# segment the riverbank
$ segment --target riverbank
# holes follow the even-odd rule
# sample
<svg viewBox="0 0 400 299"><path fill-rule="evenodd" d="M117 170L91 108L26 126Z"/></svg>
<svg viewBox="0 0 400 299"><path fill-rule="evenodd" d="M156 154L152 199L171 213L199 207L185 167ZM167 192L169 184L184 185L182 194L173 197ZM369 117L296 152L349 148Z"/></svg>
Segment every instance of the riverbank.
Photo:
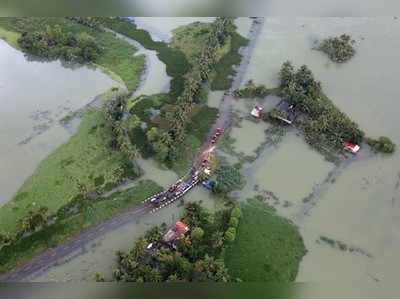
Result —
<svg viewBox="0 0 400 299"><path fill-rule="evenodd" d="M43 161L39 165L34 174L26 181L13 198L0 208L0 227L2 231L13 233L17 230L18 222L28 211L43 206L48 207L50 213L54 212L80 193L79 185L83 185L88 189L101 193L111 189L125 179L135 177L135 174L130 171L131 163L123 154L110 149L111 135L110 128L106 122L102 111L90 110L85 113L76 134L71 137L68 142L62 145ZM56 194L58 199L53 199Z"/></svg>
<svg viewBox="0 0 400 299"><path fill-rule="evenodd" d="M190 65L182 52L177 49L171 47L165 42L154 41L148 32L142 29L138 29L135 23L127 19L117 18L108 18L97 18L102 25L139 43L145 48L157 52L157 56L166 66L167 75L171 77L170 90L171 97L177 97L182 92L183 88L184 75L189 71Z"/></svg>

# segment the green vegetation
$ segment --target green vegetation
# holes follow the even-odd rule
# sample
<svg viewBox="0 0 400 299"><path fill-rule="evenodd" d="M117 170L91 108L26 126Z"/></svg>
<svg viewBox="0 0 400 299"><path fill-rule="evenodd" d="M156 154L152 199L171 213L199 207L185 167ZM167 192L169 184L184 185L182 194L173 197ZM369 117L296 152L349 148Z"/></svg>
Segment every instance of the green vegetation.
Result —
<svg viewBox="0 0 400 299"><path fill-rule="evenodd" d="M371 146L371 147L375 152L390 153L394 153L396 146L389 138L385 136L382 136L377 139L367 138L366 139L367 144Z"/></svg>
<svg viewBox="0 0 400 299"><path fill-rule="evenodd" d="M289 282L294 281L298 272L299 264L306 251L301 237L296 227L288 221L276 215L274 211L258 200L253 199L242 205L242 216L237 231L236 240L227 249L225 255L225 262L229 273L232 278L238 278L243 281L250 282Z"/></svg>
<svg viewBox="0 0 400 299"><path fill-rule="evenodd" d="M213 23L195 22L187 25L179 27L173 31L173 37L171 43L171 47L178 49L183 53L184 53L188 61L192 64L196 61L201 54L202 50L208 41L208 39L213 29Z"/></svg>
<svg viewBox="0 0 400 299"><path fill-rule="evenodd" d="M304 64L296 72L290 62L285 62L282 67L280 73L280 96L285 99L297 109L298 109L304 114L300 123L300 127L304 132L306 141L326 155L335 151L341 151L343 148L343 142L348 141L359 145L364 140L364 132L359 129L358 125L354 122L345 114L339 110L323 92L320 82L316 81L311 71Z"/></svg>
<svg viewBox="0 0 400 299"><path fill-rule="evenodd" d="M235 26L231 24L230 32L229 36L222 47L215 52L215 64L211 76L211 90L225 90L229 88L231 84L232 78L235 74L234 65L240 64L241 56L239 53L239 48L247 45L247 39L243 37L235 31ZM174 29L171 46L180 50L185 54L188 60L192 65L196 64L201 54L204 47L207 43L210 35L212 33L214 24L210 23L194 22L194 23Z"/></svg>
<svg viewBox="0 0 400 299"><path fill-rule="evenodd" d="M229 165L223 164L219 166L215 169L216 180L217 184L215 186L212 191L217 194L221 194L225 195L231 191L240 189L244 186L245 182L244 178L241 174L239 168Z"/></svg>
<svg viewBox="0 0 400 299"><path fill-rule="evenodd" d="M15 48L19 49L18 40L20 38L20 34L16 32L10 31L7 30L1 27L0 28L0 39L2 39L6 41L8 43Z"/></svg>
<svg viewBox="0 0 400 299"><path fill-rule="evenodd" d="M328 55L331 60L338 63L343 63L351 59L355 55L355 50L353 46L355 42L348 34L343 34L337 37L330 37L322 40L316 49L321 51Z"/></svg>
<svg viewBox="0 0 400 299"><path fill-rule="evenodd" d="M232 79L236 72L234 69L234 65L239 65L242 57L239 53L239 48L247 46L248 40L236 32L232 32L231 38L229 52L222 56L222 57L215 66L215 75L212 81L211 86L211 90L225 90L229 89L232 83Z"/></svg>
<svg viewBox="0 0 400 299"><path fill-rule="evenodd" d="M8 245L2 247L1 244L2 235L0 235L0 272L6 272L16 267L17 265L26 261L50 248L54 247L63 242L70 237L78 233L83 229L102 222L122 212L139 204L145 199L153 194L159 192L163 189L152 181L140 181L136 186L124 191L115 193L108 197L96 199L85 205L69 205L61 208L54 214L58 218L51 217L54 223L47 224L37 231L25 237L12 241L8 241Z"/></svg>
<svg viewBox="0 0 400 299"><path fill-rule="evenodd" d="M166 66L166 71L168 76L172 77L171 84L171 98L176 98L183 90L184 75L190 70L190 66L184 54L179 50L170 46L164 42L153 41L150 35L147 31L140 29L133 23L121 18L108 18L103 17L95 19L104 26L109 28L114 31L133 39L140 43L144 47L150 50L154 50L157 52L157 56Z"/></svg>
<svg viewBox="0 0 400 299"><path fill-rule="evenodd" d="M182 143L183 144L178 145L176 155L177 155L177 159L171 163L167 163L175 172L181 175L185 174L191 166L203 142L205 141L210 128L215 122L217 118L218 109L206 106L202 106L197 109L194 109L193 114L194 114L190 121L187 125L187 133Z"/></svg>
<svg viewBox="0 0 400 299"><path fill-rule="evenodd" d="M166 120L170 123L169 129L164 133L170 136L163 139L164 146L168 148L168 153L166 156L166 162L173 163L177 158L178 149L176 145L182 144L186 137L186 132L187 126L190 121L190 115L193 109L199 101L203 88L204 83L208 81L210 75L213 67L218 60L219 53L230 39L230 35L234 32L234 27L232 19L224 18L217 18L210 26L210 30L206 42L201 48L200 54L190 72L185 76L184 89L182 93L176 100L176 105L172 111L166 115Z"/></svg>
<svg viewBox="0 0 400 299"><path fill-rule="evenodd" d="M244 85L246 86L242 89L235 90L234 93L235 97L244 98L262 98L272 94L276 94L279 92L279 88L268 89L266 86L262 85L257 85L251 80L250 80Z"/></svg>
<svg viewBox="0 0 400 299"><path fill-rule="evenodd" d="M34 174L25 182L13 199L0 208L0 229L11 233L15 232L18 220L27 214L30 209L36 206L47 206L51 214L80 193L80 186L84 185L86 189L99 193L109 190L126 178L135 178L137 174L132 171L132 162L121 152L111 149L112 135L111 128L108 124L102 111L87 111L77 132L68 142L61 146L40 163Z"/></svg>
<svg viewBox="0 0 400 299"><path fill-rule="evenodd" d="M140 75L144 67L145 61L142 55L135 56L137 49L125 41L116 37L111 33L92 28L64 18L0 18L0 27L3 31L12 32L21 36L19 44L23 45L25 50L40 57L53 59L62 58L67 61L79 61L77 62L93 61L104 70L105 70L120 77L130 91L135 90L139 83ZM97 48L99 51L92 51ZM9 42L14 46L14 42ZM78 41L80 46L77 46Z"/></svg>
<svg viewBox="0 0 400 299"><path fill-rule="evenodd" d="M133 249L127 253L118 252L118 267L114 272L114 278L118 281L141 282L175 282L179 281L184 282L225 282L230 281L222 256L225 247L224 236L224 232L230 229L228 224L232 210L228 209L212 214L195 202L186 205L184 215L182 221L191 228L191 232L177 238L175 242L175 250L169 245L161 242L163 235L166 231L166 226L156 227L147 232L144 237L140 238L136 243ZM148 243L153 243L152 249L146 250Z"/></svg>
<svg viewBox="0 0 400 299"><path fill-rule="evenodd" d="M68 62L75 62L80 63L95 62L101 53L101 49L95 38L84 32L79 33L75 35L69 32L64 32L58 24L51 27L49 26L43 31L24 31L18 41L19 46L26 52L33 55L50 59L58 59L60 58Z"/></svg>

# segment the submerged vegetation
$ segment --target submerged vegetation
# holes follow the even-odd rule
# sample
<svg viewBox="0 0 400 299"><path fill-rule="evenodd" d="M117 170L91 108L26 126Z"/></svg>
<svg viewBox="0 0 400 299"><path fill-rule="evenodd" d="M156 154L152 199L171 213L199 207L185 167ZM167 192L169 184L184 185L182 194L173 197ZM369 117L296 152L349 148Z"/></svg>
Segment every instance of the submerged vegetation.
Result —
<svg viewBox="0 0 400 299"><path fill-rule="evenodd" d="M256 199L252 199L242 205L242 216L238 226L236 240L227 249L225 255L225 262L229 273L232 278L237 278L246 282L287 282L294 281L298 272L299 263L306 252L302 239L296 227L287 220L278 216L272 209Z"/></svg>
<svg viewBox="0 0 400 299"><path fill-rule="evenodd" d="M153 228L137 241L133 249L127 253L118 252L118 266L114 273L114 277L117 281L140 282L204 282L208 281L219 282L226 282L230 280L222 255L227 242L233 242L235 237L235 227L240 217L240 209L236 208L223 210L212 214L195 202L185 205L185 211L181 221L190 227L190 231L178 239L174 248L169 244L162 241L163 236L167 230L165 225ZM151 249L146 249L149 243L153 243ZM236 220L232 220L234 216Z"/></svg>
<svg viewBox="0 0 400 299"><path fill-rule="evenodd" d="M355 42L348 34L343 34L337 37L330 37L323 40L319 44L316 49L323 52L328 55L330 59L334 62L341 63L347 62L349 60L354 56L355 52L354 46Z"/></svg>

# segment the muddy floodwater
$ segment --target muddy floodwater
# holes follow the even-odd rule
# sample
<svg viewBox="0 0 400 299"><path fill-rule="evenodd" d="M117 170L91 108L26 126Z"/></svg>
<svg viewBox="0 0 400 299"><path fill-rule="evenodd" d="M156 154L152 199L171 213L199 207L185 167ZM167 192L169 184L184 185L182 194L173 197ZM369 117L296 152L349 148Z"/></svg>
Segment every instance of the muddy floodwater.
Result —
<svg viewBox="0 0 400 299"><path fill-rule="evenodd" d="M398 273L400 266L400 151L390 156L372 155L365 149L356 157L338 169L320 157L295 134L288 134L274 150L266 149L264 161L261 155L257 163L246 168L250 181L258 184L260 189L272 191L278 200L276 204L278 212L291 219L299 226L308 251L301 264L297 281L332 282L354 281L373 283L383 282L398 283L400 279ZM398 65L398 55L400 48L400 22L393 18L324 18L320 19L267 19L251 62L246 78L271 87L276 86L278 81L277 73L283 61L290 60L296 67L306 63L321 82L325 92L339 108L346 112L370 136L388 135L395 143L400 144L400 136L398 116L400 109L400 90L397 83L400 73ZM347 63L340 65L332 63L324 54L311 49L316 39L348 32L356 41L356 55ZM317 241L322 235L344 243L350 248L357 248L361 250L341 250ZM267 192L266 198L274 202L274 196ZM286 199L291 203L282 205ZM247 186L247 190L253 190L252 186Z"/></svg>
<svg viewBox="0 0 400 299"><path fill-rule="evenodd" d="M59 265L42 274L38 273L27 279L33 281L93 281L95 276L96 272L100 272L108 279L112 279L112 270L117 266L116 255L117 250L127 251L132 248L136 240L148 230L156 225L160 225L164 223L171 225L179 218L183 210L183 202L179 201L153 214L145 215L130 223L101 237L97 240L91 242L79 251L59 262ZM141 179L150 179L155 181L163 187L167 187L178 179L177 175L173 171L162 169L152 160L146 160L140 159L139 163L145 173ZM211 210L218 208L222 203L210 200L209 193L200 187L197 187L184 198L184 202L197 201L202 201L204 205Z"/></svg>
<svg viewBox="0 0 400 299"><path fill-rule="evenodd" d="M286 128L275 143L267 142L271 134L271 125L250 118L249 113L254 104L261 104L268 110L279 100L275 96L259 100L241 99L234 103L233 110L234 115L233 126L229 133L231 150L220 153L229 161L237 162L244 157L253 157L243 162L242 172L247 182L244 188L235 194L241 200L259 194L283 216L293 221L299 228L308 251L301 263L297 282L334 282L368 285L362 289L363 298L376 298L379 293L370 285L387 282L385 293L390 293L393 285L400 282L400 189L400 150L391 156L374 155L364 145L360 154L338 165L326 161L321 155L306 144L302 135L293 128ZM323 89L336 105L350 116L371 137L386 135L400 146L400 135L398 115L400 111L400 90L397 83L400 73L397 58L400 51L400 20L392 18L281 18L267 19L251 60L246 78L273 88L278 84L278 72L282 63L290 59L295 66L308 65L317 79L321 81ZM182 209L178 202L154 214L147 215L113 232L90 244L49 271L31 278L37 281L60 280L93 280L95 272L102 272L108 278L116 264L114 251L130 249L137 238L153 225L165 222L170 225L180 214ZM356 55L347 63L338 65L333 63L322 53L311 49L318 39L348 32L356 41ZM187 20L170 19L134 18L138 25L152 32L153 39L169 40L172 30ZM173 172L160 168L153 160L139 160L147 179L152 179L166 187L178 178ZM200 187L196 187L183 200L202 200L210 209L218 208L219 203ZM218 107L224 92L211 92L208 101L209 106ZM244 35L249 29L248 18L239 18L236 22L239 32ZM339 248L322 241L319 237L326 237L346 245ZM12 143L5 143L2 148L18 142L27 135L16 132L5 136L21 136ZM19 117L27 128L31 128L28 112ZM94 72L81 68L72 72ZM325 295L329 287L320 285ZM30 101L24 100L24 110Z"/></svg>
<svg viewBox="0 0 400 299"><path fill-rule="evenodd" d="M27 177L31 175L40 161L58 146L67 140L70 136L69 132L59 125L58 121L69 113L78 109L93 100L95 96L118 84L100 71L87 67L64 68L59 61L47 62L29 61L22 52L16 50L0 39L0 175L0 205L11 198Z"/></svg>

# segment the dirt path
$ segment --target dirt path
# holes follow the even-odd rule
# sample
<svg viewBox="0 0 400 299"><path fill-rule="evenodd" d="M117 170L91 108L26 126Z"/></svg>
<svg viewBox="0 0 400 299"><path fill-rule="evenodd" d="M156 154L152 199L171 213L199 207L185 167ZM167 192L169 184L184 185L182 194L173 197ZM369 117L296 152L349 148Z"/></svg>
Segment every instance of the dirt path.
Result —
<svg viewBox="0 0 400 299"><path fill-rule="evenodd" d="M152 211L154 207L148 203L144 203L142 206L136 207L116 216L109 220L94 226L87 229L56 247L48 250L10 272L0 275L0 281L22 281L33 274L46 271L60 260L68 256L83 247L89 242L126 224L137 220L137 218ZM256 44L257 39L263 27L264 18L258 18L254 20L248 35L249 43L247 47L241 49L242 60L240 65L237 67L235 76L230 89L225 94L219 108L219 116L216 122L211 129L208 137L203 146L199 156L201 156L202 151L210 147L210 139L217 127L226 128L230 125L230 120L234 98L233 97L233 91L240 87L248 67L252 52ZM199 161L194 161L195 166Z"/></svg>

